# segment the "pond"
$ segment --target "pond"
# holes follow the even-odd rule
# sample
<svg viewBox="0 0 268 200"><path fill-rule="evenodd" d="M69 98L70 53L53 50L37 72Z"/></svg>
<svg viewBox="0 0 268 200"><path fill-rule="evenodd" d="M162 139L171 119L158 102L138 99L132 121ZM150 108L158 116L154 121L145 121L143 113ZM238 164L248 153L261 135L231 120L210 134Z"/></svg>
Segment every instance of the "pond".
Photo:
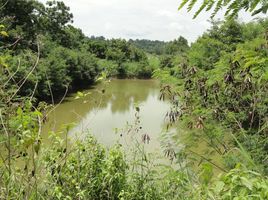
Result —
<svg viewBox="0 0 268 200"><path fill-rule="evenodd" d="M83 91L84 96L76 99L75 94L69 97L52 112L49 116L48 121L45 125L43 131L44 133L50 130L59 131L64 124L76 123L68 132L70 138L83 139L87 134L91 134L95 136L99 142L107 147L110 147L117 142L121 143L123 146L128 147L133 140L141 143L145 135L149 137L149 144L146 145L146 148L152 151L160 150L160 136L165 126L164 117L170 106L168 102L159 100L160 86L158 81L154 80L138 80L134 79L120 80L121 79L99 84L88 90Z"/></svg>

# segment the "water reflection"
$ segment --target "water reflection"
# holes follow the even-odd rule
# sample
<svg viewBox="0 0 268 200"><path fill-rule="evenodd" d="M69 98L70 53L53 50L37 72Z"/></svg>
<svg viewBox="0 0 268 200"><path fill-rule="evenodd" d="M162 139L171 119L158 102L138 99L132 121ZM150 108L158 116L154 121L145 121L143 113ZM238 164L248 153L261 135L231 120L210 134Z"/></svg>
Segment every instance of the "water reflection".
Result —
<svg viewBox="0 0 268 200"><path fill-rule="evenodd" d="M111 106L111 112L113 113L120 112L122 113L129 112L134 101L135 102L144 102L147 100L148 96L155 95L158 91L158 87L155 81L141 80L117 80L112 82L112 83L107 85L107 93L104 97L104 102L107 104L103 106L106 107L110 102Z"/></svg>
<svg viewBox="0 0 268 200"><path fill-rule="evenodd" d="M158 100L159 94L159 85L157 81L149 80L114 80L107 84L102 84L98 85L94 88L83 92L91 94L83 98L75 100L73 96L68 98L67 101L60 105L53 113L50 117L49 121L46 125L45 130L59 130L61 125L68 123L76 122L78 124L68 133L73 136L84 137L81 133L89 132L97 137L100 142L107 146L114 144L118 139L122 142L127 142L124 137L124 141L119 136L115 134L115 129L120 129L126 127L126 124L133 124L135 120L135 103L138 103L140 107L141 126L142 126L141 134L149 134L151 139L150 144L151 148L160 148L159 142L158 138L161 132L164 121L163 119L167 110L169 109L169 103ZM141 140L141 138L136 139Z"/></svg>

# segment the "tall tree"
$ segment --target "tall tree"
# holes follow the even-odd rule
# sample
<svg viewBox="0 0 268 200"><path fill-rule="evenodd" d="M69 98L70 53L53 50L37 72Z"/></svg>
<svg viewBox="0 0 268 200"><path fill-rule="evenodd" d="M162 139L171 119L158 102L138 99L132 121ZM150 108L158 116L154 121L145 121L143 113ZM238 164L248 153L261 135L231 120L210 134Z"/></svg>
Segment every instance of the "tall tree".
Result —
<svg viewBox="0 0 268 200"><path fill-rule="evenodd" d="M2 22L5 26L8 24L7 28L10 34L9 40L16 40L19 38L29 42L35 41L37 35L49 33L55 39L65 34L64 28L65 28L67 24L72 22L73 15L70 12L70 8L66 6L63 2L59 1L48 1L46 6L39 2L35 0L18 0L14 1L8 0L0 0L0 18L3 19Z"/></svg>

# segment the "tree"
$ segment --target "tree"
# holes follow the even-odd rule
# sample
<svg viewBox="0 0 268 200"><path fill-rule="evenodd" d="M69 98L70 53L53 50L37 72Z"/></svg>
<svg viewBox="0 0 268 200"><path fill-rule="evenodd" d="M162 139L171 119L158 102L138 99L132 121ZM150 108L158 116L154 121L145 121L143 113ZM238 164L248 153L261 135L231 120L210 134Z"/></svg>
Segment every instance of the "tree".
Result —
<svg viewBox="0 0 268 200"><path fill-rule="evenodd" d="M104 59L106 58L107 45L107 41L103 40L90 39L90 41L89 39L85 45L86 45L87 52L88 51L96 56L97 58Z"/></svg>
<svg viewBox="0 0 268 200"><path fill-rule="evenodd" d="M244 10L249 12L253 15L255 15L262 12L262 13L266 13L268 9L268 1L266 0L203 0L203 2L197 11L195 12L194 17L195 19L203 10L210 11L208 10L213 10L213 12L211 16L212 18L217 14L220 9L226 8L225 16L228 16L232 18L238 15L239 11ZM182 1L179 7L179 10L186 6L186 4L188 4L187 9L190 12L197 3L197 0L182 0Z"/></svg>
<svg viewBox="0 0 268 200"><path fill-rule="evenodd" d="M220 52L224 49L224 44L218 40L205 36L204 36L200 38L194 43L189 51L188 56L190 64L190 65L198 67L206 70L208 69L212 69L215 63L219 60L220 56Z"/></svg>
<svg viewBox="0 0 268 200"><path fill-rule="evenodd" d="M72 23L73 15L74 14L70 13L70 8L64 4L65 3L61 1L57 1L53 0L54 1L49 1L47 2L47 6L43 8L40 12L41 12L41 15L39 19L40 29L50 34L54 40L58 40L62 38L66 33L66 29L64 32L64 29L68 23Z"/></svg>
<svg viewBox="0 0 268 200"><path fill-rule="evenodd" d="M71 25L67 25L67 26L63 28L63 33L59 39L61 41L59 41L61 45L67 48L79 48L81 43L85 40L85 36L82 31L81 29L76 28Z"/></svg>
<svg viewBox="0 0 268 200"><path fill-rule="evenodd" d="M242 32L242 24L238 23L235 19L231 19L224 22L211 20L212 25L211 29L205 33L194 42L188 52L188 56L190 63L190 65L198 67L207 70L213 68L215 64L220 60L221 52L230 52L234 51L239 43L243 42L244 38Z"/></svg>
<svg viewBox="0 0 268 200"><path fill-rule="evenodd" d="M173 66L173 57L169 55L164 55L166 56L162 56L160 62L160 67L163 68L172 68Z"/></svg>
<svg viewBox="0 0 268 200"><path fill-rule="evenodd" d="M44 5L36 1L32 0L24 1L26 0L20 0L12 1L0 0L0 9L1 7L0 13L1 23L5 24L9 24L8 25L7 27L10 35L9 40L14 40L12 39L18 35L19 35L19 37L23 38L28 41L32 41L35 39L39 26L38 19L40 15L40 11L44 9Z"/></svg>
<svg viewBox="0 0 268 200"><path fill-rule="evenodd" d="M165 48L166 53L171 55L172 54L182 53L187 51L189 48L187 39L183 38L185 37L180 36L179 38L170 42L168 42Z"/></svg>
<svg viewBox="0 0 268 200"><path fill-rule="evenodd" d="M139 39L133 40L130 39L129 42L138 48L143 50L149 53L154 54L160 55L164 53L166 44L166 42L162 41L154 40L156 41L148 40L144 39L140 40Z"/></svg>
<svg viewBox="0 0 268 200"><path fill-rule="evenodd" d="M233 49L237 43L243 42L242 29L242 25L235 19L231 19L223 22L218 20L216 21L212 20L211 22L212 26L211 29L209 29L208 33L209 37L210 37L221 42L227 46L229 50L233 50Z"/></svg>
<svg viewBox="0 0 268 200"><path fill-rule="evenodd" d="M35 0L20 0L12 1L0 0L0 16L2 24L9 24L8 29L10 36L8 39L12 42L16 41L19 38L24 43L28 45L36 40L37 35L49 33L53 38L55 40L61 39L61 36L66 34L66 30L65 32L64 29L68 23L72 22L73 15L69 12L70 8L66 6L63 2L59 1L48 1L46 6L39 2Z"/></svg>

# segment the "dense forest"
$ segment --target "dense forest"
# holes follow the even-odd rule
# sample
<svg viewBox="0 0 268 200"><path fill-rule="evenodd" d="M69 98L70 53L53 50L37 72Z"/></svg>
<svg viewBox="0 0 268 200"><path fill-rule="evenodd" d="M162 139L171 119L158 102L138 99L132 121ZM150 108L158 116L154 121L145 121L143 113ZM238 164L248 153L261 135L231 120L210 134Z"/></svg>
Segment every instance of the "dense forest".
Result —
<svg viewBox="0 0 268 200"><path fill-rule="evenodd" d="M73 17L68 8L61 2L48 2L46 6L36 1L12 1L6 4L4 0L0 5L5 5L0 15L2 22L2 31L8 31L8 37L2 36L1 44L2 46L2 52L6 64L10 66L9 73L16 72L13 77L16 83L20 82L33 68L37 68L29 76L19 91L19 94L26 96L32 95L37 98L43 100L51 99L51 96L60 97L65 93L66 89L70 91L93 83L100 72L106 72L108 76L123 78L127 77L150 78L154 69L156 69L159 59L152 55L147 55L148 53L157 54L158 44L157 40L148 45L146 41L138 42L133 42L122 39L112 39L108 40L103 37L86 37L81 30L74 27L70 24ZM174 51L180 51L175 46L181 42L183 48L188 47L186 39L182 38L169 43L166 48L164 42L160 43L162 50L169 54ZM38 60L38 67L33 64Z"/></svg>
<svg viewBox="0 0 268 200"><path fill-rule="evenodd" d="M79 29L72 25L73 16L69 7L60 1L48 1L45 5L35 0L0 0L0 171L0 199L119 199L123 200L140 199L268 199L268 48L268 18L260 18L248 23L239 22L237 15L241 9L254 14L267 13L268 3L264 0L222 1L205 1L193 16L197 18L200 12L213 9L212 18L221 8L226 8L226 20L211 20L211 28L190 45L182 35L170 42L135 39L107 39L101 36L87 36ZM167 114L168 120L167 128L176 127L183 131L188 143L180 152L175 152L173 148L166 149L164 154L171 160L175 160L179 167L157 165L148 153L144 151L142 143L133 150L133 159L129 161L122 147L117 145L110 149L106 149L91 136L82 141L68 142L67 135L71 125L67 125L64 131L66 138L55 132L50 133L49 148L43 143L41 132L48 112L54 108L49 104L59 102L69 94L111 78L136 78L145 79L156 78L162 83L160 100L169 100L172 104L170 110ZM212 149L204 154L193 152L189 147L198 145L201 140ZM179 9L187 7L189 11L196 6L196 1L183 0ZM207 157L213 154L223 159L223 168ZM219 176L212 175L214 167L221 171ZM138 130L139 124L135 124L132 129ZM198 167L193 167L193 161L198 162ZM136 107L137 119L140 108Z"/></svg>

